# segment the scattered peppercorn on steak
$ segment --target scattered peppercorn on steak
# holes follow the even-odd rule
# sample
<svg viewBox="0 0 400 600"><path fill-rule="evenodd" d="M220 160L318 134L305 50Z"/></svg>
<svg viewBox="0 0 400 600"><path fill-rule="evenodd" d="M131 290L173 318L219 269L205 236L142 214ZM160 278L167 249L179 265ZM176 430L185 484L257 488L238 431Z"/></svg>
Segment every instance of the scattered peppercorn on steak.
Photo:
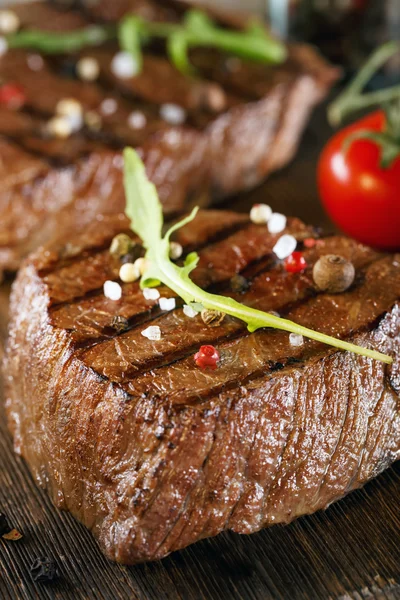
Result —
<svg viewBox="0 0 400 600"><path fill-rule="evenodd" d="M172 551L227 529L247 534L276 523L288 523L297 517L324 508L378 474L400 456L400 255L381 254L339 235L318 239L314 230L296 219L288 219L284 230L272 235L266 225L250 222L246 216L228 212L200 211L196 219L174 234L185 255L196 248L201 260L191 276L195 283L265 311L274 311L304 326L392 355L391 365L328 347L281 330L264 329L250 334L243 323L227 316L214 321L186 310L169 289L158 287L159 295L140 290L138 281L123 283L118 275L125 260L112 238L124 231L136 242L123 215L100 216L82 235L76 233L66 243L44 247L26 259L14 284L11 301L11 320L5 363L7 410L16 450L26 459L37 482L47 489L56 505L70 512L94 533L106 555L125 564L162 558ZM333 255L349 260L355 268L350 280L335 282L320 267L315 273L324 286L348 286L355 272L354 282L344 293L321 292L314 283L313 267L321 257ZM296 238L303 260L283 262L273 250L284 233ZM129 250L140 256L140 244Z"/></svg>
<svg viewBox="0 0 400 600"><path fill-rule="evenodd" d="M114 41L69 52L54 54L42 52L19 37L13 44L11 35L8 49L4 36L0 40L0 200L0 270L16 270L22 258L56 233L60 234L71 225L89 223L99 213L117 213L124 209L121 149L127 145L136 147L141 153L149 175L157 186L166 214L178 213L190 202L206 204L211 196L225 196L255 185L269 173L285 165L292 157L313 106L325 96L338 76L338 71L327 64L308 46L294 45L287 48L287 58L282 64L266 65L243 60L212 48L194 48L189 56L197 75L182 74L170 61L161 42L149 45L144 50L142 71L135 76L132 65ZM130 10L149 22L180 23L184 18L186 4L151 0L76 3L76 9L60 10L56 3L36 2L11 7L19 19L21 35L33 29L63 35L91 25L111 27Z"/></svg>

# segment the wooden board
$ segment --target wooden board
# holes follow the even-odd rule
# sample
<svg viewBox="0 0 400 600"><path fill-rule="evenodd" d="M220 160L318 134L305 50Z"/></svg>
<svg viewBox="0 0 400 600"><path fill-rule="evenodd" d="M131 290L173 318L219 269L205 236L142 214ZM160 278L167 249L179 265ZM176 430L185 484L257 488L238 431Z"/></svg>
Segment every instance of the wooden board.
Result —
<svg viewBox="0 0 400 600"><path fill-rule="evenodd" d="M125 568L111 563L102 556L90 533L68 515L57 511L43 492L36 487L23 461L14 455L2 412L0 412L0 508L25 536L20 542L0 542L0 600L62 599L67 600L114 600L118 599L161 600L305 600L400 600L400 463L394 466L363 489L352 494L326 511L301 519L287 527L276 526L251 536L241 536L229 533L199 543L160 562ZM230 203L233 208L247 211L253 202L266 202L285 214L295 214L313 223L326 226L327 221L318 202L315 186L315 164L318 153L328 134L322 110L314 117L295 162L260 188ZM57 560L62 576L58 583L48 587L33 584L28 569L35 558L42 555L52 556ZM8 289L4 285L0 292L0 335L5 335Z"/></svg>

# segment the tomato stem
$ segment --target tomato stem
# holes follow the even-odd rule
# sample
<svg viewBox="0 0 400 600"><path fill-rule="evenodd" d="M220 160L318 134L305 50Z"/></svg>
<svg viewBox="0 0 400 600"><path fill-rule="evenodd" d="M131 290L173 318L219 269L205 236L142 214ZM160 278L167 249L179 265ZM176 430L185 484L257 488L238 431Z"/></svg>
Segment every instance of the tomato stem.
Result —
<svg viewBox="0 0 400 600"><path fill-rule="evenodd" d="M390 41L379 47L369 58L349 85L331 104L328 109L328 119L332 126L339 126L345 117L356 111L376 105L381 105L400 98L400 85L396 85L385 89L367 93L363 93L362 91L368 82L377 71L395 54L400 51L400 42Z"/></svg>

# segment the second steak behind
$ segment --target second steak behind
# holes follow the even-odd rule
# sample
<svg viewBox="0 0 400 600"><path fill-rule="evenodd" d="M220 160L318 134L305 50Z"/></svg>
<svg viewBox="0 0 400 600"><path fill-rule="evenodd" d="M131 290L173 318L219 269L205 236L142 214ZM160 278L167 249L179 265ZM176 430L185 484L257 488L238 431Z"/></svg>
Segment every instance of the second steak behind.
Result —
<svg viewBox="0 0 400 600"><path fill-rule="evenodd" d="M18 111L0 105L0 173L2 184L0 195L0 269L15 270L25 255L56 233L61 234L69 227L90 223L97 213L118 212L124 208L121 180L121 149L128 144L140 150L150 176L157 186L166 214L179 212L189 203L209 203L211 197L225 196L255 185L292 158L311 109L327 92L339 73L327 64L309 47L298 45L290 47L287 63L277 66L265 66L239 61L210 50L195 51L192 58L200 77L194 80L179 73L162 54L150 50L144 55L144 71L134 79L120 80L113 75L109 65L118 47L110 45L88 51L80 56L44 57L40 70L32 69L32 51L11 50L0 58L0 76L3 82L22 86L26 99L25 105ZM60 31L83 27L94 18L116 17L100 11L109 4L100 2L94 15L76 11L63 12L47 3L38 2L15 7L23 27ZM77 98L86 113L102 118L100 130L87 125L65 140L48 138L44 131L60 100L67 97ZM111 3L114 10L150 11L154 18L177 18L176 3L164 3L148 0ZM101 68L100 80L95 83L82 82L71 76L71 67L83 56L95 57ZM160 116L161 108L170 103L179 105L185 110L185 123L173 126ZM129 124L132 113L142 115L145 124L137 129ZM105 115L104 101L116 103L116 111Z"/></svg>

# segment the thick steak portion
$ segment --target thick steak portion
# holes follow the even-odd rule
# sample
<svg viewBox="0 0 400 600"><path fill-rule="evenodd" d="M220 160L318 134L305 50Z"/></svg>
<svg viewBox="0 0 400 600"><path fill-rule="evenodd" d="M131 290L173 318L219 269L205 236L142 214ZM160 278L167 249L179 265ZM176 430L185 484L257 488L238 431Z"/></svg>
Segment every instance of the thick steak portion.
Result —
<svg viewBox="0 0 400 600"><path fill-rule="evenodd" d="M175 311L161 312L156 301L146 300L137 283L123 284L122 300L115 302L104 297L102 286L106 279L117 280L120 263L107 249L113 235L128 228L124 216L102 216L84 234L69 238L65 244L42 249L25 261L14 285L11 303L11 321L5 363L7 410L16 450L25 457L38 483L47 488L57 506L68 510L92 530L108 557L127 564L160 558L172 551L228 528L246 534L275 523L286 523L303 514L321 509L358 487L400 457L400 255L382 255L341 236L323 238L312 248L304 251L309 266L304 273L289 274L271 251L279 235L269 235L266 226L250 224L246 216L225 212L200 211L198 218L176 234L186 253L196 247L201 258L193 276L196 282L266 311L276 311L304 325L392 354L395 362L390 366L306 340L302 346L291 346L287 332L265 329L249 335L242 323L227 316L218 327L205 326L200 316L188 318L178 302ZM337 253L354 262L357 280L345 294L332 295L316 291L311 274L312 266L321 254ZM216 345L222 358L216 371L198 369L193 355L204 342ZM313 229L291 218L286 229L300 241L314 234ZM245 274L251 286L241 293L231 291L229 279L238 272ZM140 334L150 323L160 325L161 341L150 341ZM172 291L160 287L161 296L171 297ZM115 316L123 317L124 328L116 325Z"/></svg>
<svg viewBox="0 0 400 600"><path fill-rule="evenodd" d="M21 49L10 50L0 58L0 77L2 84L21 85L26 101L19 110L0 103L0 171L5 173L0 194L0 270L15 270L25 255L55 234L63 236L69 227L91 221L100 213L117 213L125 208L121 192L121 149L127 145L137 148L145 162L148 174L157 186L166 215L183 211L190 203L209 204L212 197L226 196L254 185L288 162L294 154L311 110L326 94L338 76L338 71L327 64L310 48L298 45L291 47L286 63L277 67L251 64L205 49L193 52L192 59L197 69L198 78L185 77L173 67L160 48L147 47L144 57L144 69L140 75L127 79L116 78L110 66L118 47L112 43L72 56L44 56L41 63L37 54ZM182 17L182 6L173 2L142 1L97 3L95 8L63 11L45 1L15 6L23 27L63 31L82 27L99 20L119 18L125 10L134 10L150 18L176 21ZM46 128L60 100L71 97L79 101L86 116L86 125L66 139L50 137ZM75 62L85 56L96 58L101 74L96 82L82 82L74 75ZM162 106L173 103L184 109L184 122L174 126L163 115ZM133 125L130 120L132 113L137 115Z"/></svg>

